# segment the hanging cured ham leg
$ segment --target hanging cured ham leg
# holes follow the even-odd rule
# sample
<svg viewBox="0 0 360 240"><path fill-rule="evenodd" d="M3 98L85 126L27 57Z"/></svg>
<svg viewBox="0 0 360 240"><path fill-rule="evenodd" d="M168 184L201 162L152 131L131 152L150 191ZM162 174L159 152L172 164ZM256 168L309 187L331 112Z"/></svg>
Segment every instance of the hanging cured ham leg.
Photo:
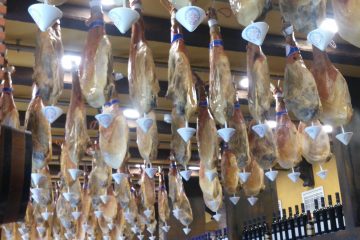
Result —
<svg viewBox="0 0 360 240"><path fill-rule="evenodd" d="M326 49L335 33L321 27L308 34L308 39L313 45L313 62L311 70L316 82L323 110L320 115L320 119L324 124L328 124L334 127L342 127L342 133L335 136L345 145L348 144L353 134L352 132L344 132L343 126L349 123L351 120L353 112L349 90L345 79L338 69L332 64L327 54ZM316 39L319 34L324 40L319 43Z"/></svg>
<svg viewBox="0 0 360 240"><path fill-rule="evenodd" d="M286 63L283 88L284 99L287 109L293 113L298 120L305 122L310 122L317 119L321 111L321 104L318 91L314 77L305 65L299 50L295 39L292 25L284 22L284 33L286 41ZM321 129L315 126L311 126L305 130L314 140Z"/></svg>
<svg viewBox="0 0 360 240"><path fill-rule="evenodd" d="M37 86L39 90L39 94L42 98L45 105L55 105L62 92L64 84L63 82L64 74L63 69L61 65L61 61L63 56L63 48L61 36L60 21L57 21L54 25L44 32L39 30L37 34L36 42L35 57L35 61L33 79Z"/></svg>
<svg viewBox="0 0 360 240"><path fill-rule="evenodd" d="M160 168L159 171L159 182L158 201L158 210L159 218L163 224L162 229L166 232L170 231L170 227L167 223L170 217L170 210L168 200L168 195L166 189L164 176L163 173Z"/></svg>
<svg viewBox="0 0 360 240"><path fill-rule="evenodd" d="M93 108L98 108L105 104L106 99L105 98L108 84L112 81L112 66L111 45L105 31L101 1L97 0L90 0L91 15L86 24L90 27L87 37L84 53L82 57L82 62L80 66L80 83L82 92L87 101Z"/></svg>
<svg viewBox="0 0 360 240"><path fill-rule="evenodd" d="M4 68L4 78L2 82L2 92L0 98L0 125L3 125L8 126L14 128L19 128L20 126L19 118L19 114L14 101L13 96L13 92L11 74L15 71L14 67L9 65L7 61L5 61Z"/></svg>
<svg viewBox="0 0 360 240"><path fill-rule="evenodd" d="M252 160L250 164L246 167L246 171L251 173L251 174L247 182L243 184L243 186L244 192L247 197L249 202L252 206L256 204L258 198L256 197L265 186L264 185L264 173L262 168L260 168L256 161Z"/></svg>
<svg viewBox="0 0 360 240"><path fill-rule="evenodd" d="M229 0L230 5L233 12L236 17L237 20L241 25L246 26L250 24L258 18L263 12L268 10L270 4L270 0Z"/></svg>
<svg viewBox="0 0 360 240"><path fill-rule="evenodd" d="M250 25L243 30L242 34L242 38L248 41L247 50L247 75L249 80L248 97L249 111L252 116L259 124L253 126L253 130L261 137L264 137L267 130L267 126L264 122L265 118L267 117L272 99L270 88L270 78L269 69L266 56L262 53L261 47L269 27L265 22L258 22Z"/></svg>
<svg viewBox="0 0 360 240"><path fill-rule="evenodd" d="M229 149L226 143L225 143L223 149L224 147L223 153L221 159L221 173L223 185L226 192L230 195L235 195L237 190L239 180L238 175L239 170L238 167L236 159L236 155Z"/></svg>

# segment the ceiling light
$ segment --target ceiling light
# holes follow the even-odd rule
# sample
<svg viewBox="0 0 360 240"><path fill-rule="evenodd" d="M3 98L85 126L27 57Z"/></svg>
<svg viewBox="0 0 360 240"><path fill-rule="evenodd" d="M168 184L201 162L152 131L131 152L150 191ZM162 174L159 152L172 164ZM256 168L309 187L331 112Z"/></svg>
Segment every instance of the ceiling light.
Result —
<svg viewBox="0 0 360 240"><path fill-rule="evenodd" d="M240 83L239 83L241 88L246 89L249 87L249 79L246 77L244 78L241 80L240 79Z"/></svg>
<svg viewBox="0 0 360 240"><path fill-rule="evenodd" d="M139 164L135 164L136 169L137 168L140 168L142 166Z"/></svg>
<svg viewBox="0 0 360 240"><path fill-rule="evenodd" d="M329 31L333 33L337 33L338 31L338 26L335 20L333 19L327 18L321 23L319 28L324 30Z"/></svg>
<svg viewBox="0 0 360 240"><path fill-rule="evenodd" d="M115 1L113 0L101 0L101 4L104 6L110 6L115 4Z"/></svg>
<svg viewBox="0 0 360 240"><path fill-rule="evenodd" d="M137 110L128 108L129 109L125 109L123 112L124 116L129 119L136 119L140 117L140 115L138 111Z"/></svg>
<svg viewBox="0 0 360 240"><path fill-rule="evenodd" d="M268 128L274 129L272 128L276 128L277 124L277 122L273 120L268 120L267 122L266 120L266 124L270 127Z"/></svg>
<svg viewBox="0 0 360 240"><path fill-rule="evenodd" d="M200 170L200 167L198 166L189 166L188 169L191 170L196 171Z"/></svg>
<svg viewBox="0 0 360 240"><path fill-rule="evenodd" d="M333 131L333 127L330 125L323 125L323 130L327 133L331 133Z"/></svg>
<svg viewBox="0 0 360 240"><path fill-rule="evenodd" d="M81 57L76 55L64 55L62 58L61 63L64 70L71 70L73 66L77 67L79 66L81 61Z"/></svg>

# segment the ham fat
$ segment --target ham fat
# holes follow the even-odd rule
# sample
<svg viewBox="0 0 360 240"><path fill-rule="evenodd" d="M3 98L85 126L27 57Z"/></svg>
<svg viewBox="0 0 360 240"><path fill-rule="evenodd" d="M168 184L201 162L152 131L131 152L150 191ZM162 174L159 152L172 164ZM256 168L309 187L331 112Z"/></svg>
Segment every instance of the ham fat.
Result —
<svg viewBox="0 0 360 240"><path fill-rule="evenodd" d="M264 9L266 6L267 2L270 2L267 0L229 0L230 5L233 12L237 20L241 25L246 26L253 22L254 21L263 13Z"/></svg>
<svg viewBox="0 0 360 240"><path fill-rule="evenodd" d="M321 22L324 18L326 14L326 0L280 0L279 3L281 13L285 20L286 21L291 23L297 31L301 32L306 34L315 29Z"/></svg>
<svg viewBox="0 0 360 240"><path fill-rule="evenodd" d="M264 54L261 49L261 47L249 42L247 46L247 75L249 80L248 97L249 111L253 118L258 122L264 121L268 113L272 99L270 88L270 78L269 69L266 56Z"/></svg>
<svg viewBox="0 0 360 240"><path fill-rule="evenodd" d="M233 103L235 99L235 92L233 84L232 79L229 60L225 53L222 41L222 37L220 32L220 28L217 22L216 10L214 8L210 8L208 12L210 29L210 65L209 88L209 98L210 108L217 122L223 125L228 121L231 117L233 113Z"/></svg>
<svg viewBox="0 0 360 240"><path fill-rule="evenodd" d="M90 28L88 33L84 52L82 58L82 62L80 66L80 83L82 92L88 102L92 107L97 108L101 107L105 103L106 99L105 98L108 84L112 81L112 58L111 53L112 51L110 42L105 32L102 8L100 3L96 0L90 1L91 11L91 16L87 23Z"/></svg>
<svg viewBox="0 0 360 240"><path fill-rule="evenodd" d="M313 64L311 70L316 82L322 106L322 111L320 115L320 119L323 123L328 124L335 126L345 125L350 122L353 112L349 90L345 79L338 69L331 63L326 51L322 51L314 46L313 47Z"/></svg>
<svg viewBox="0 0 360 240"><path fill-rule="evenodd" d="M337 24L339 28L339 34L343 39L356 46L360 48L360 20L358 10L360 7L360 2L357 0L332 0L332 4L335 18Z"/></svg>
<svg viewBox="0 0 360 240"><path fill-rule="evenodd" d="M33 78L34 81L38 87L40 95L45 105L55 105L62 92L64 83L63 84L64 74L61 64L62 57L64 52L62 43L61 34L60 23L58 20L54 25L44 32L38 31L36 40L35 59Z"/></svg>
<svg viewBox="0 0 360 240"><path fill-rule="evenodd" d="M9 65L7 61L6 60L4 67L4 78L2 82L2 92L0 98L0 124L14 128L18 128L20 127L19 116L13 97L13 93L12 84L11 74L15 71L14 67L10 66Z"/></svg>
<svg viewBox="0 0 360 240"><path fill-rule="evenodd" d="M160 89L158 81L155 72L155 66L151 49L149 47L145 38L145 34L144 21L142 16L141 1L139 0L130 0L131 4L136 11L138 11L141 17L137 22L132 25L132 30L128 68L129 91L131 100L134 107L138 110L141 115L150 111L157 105L157 95Z"/></svg>
<svg viewBox="0 0 360 240"><path fill-rule="evenodd" d="M312 74L306 67L296 43L292 26L284 23L285 28L284 33L286 36L286 64L284 78L283 90L285 103L288 110L294 113L295 117L301 121L308 122L317 118L321 111L321 104L315 80Z"/></svg>

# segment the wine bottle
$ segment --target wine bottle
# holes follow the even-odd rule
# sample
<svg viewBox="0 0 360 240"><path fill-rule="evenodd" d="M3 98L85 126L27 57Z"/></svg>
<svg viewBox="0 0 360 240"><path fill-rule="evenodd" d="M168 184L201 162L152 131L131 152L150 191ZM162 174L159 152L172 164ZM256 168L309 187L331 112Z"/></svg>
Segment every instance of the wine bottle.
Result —
<svg viewBox="0 0 360 240"><path fill-rule="evenodd" d="M328 219L329 230L332 232L338 231L337 230L336 222L335 209L332 202L332 196L330 195L328 195L328 205L327 210L329 218Z"/></svg>
<svg viewBox="0 0 360 240"><path fill-rule="evenodd" d="M256 240L256 236L257 230L256 220L253 220L253 222L251 230L251 238L252 240Z"/></svg>
<svg viewBox="0 0 360 240"><path fill-rule="evenodd" d="M301 203L301 212L302 210L301 219L301 234L303 237L307 237L306 225L307 221L307 213L305 211L305 207L304 203Z"/></svg>
<svg viewBox="0 0 360 240"><path fill-rule="evenodd" d="M272 233L271 237L272 235L272 240L279 240L277 236L277 220L276 215L277 214L273 213L273 218L271 226Z"/></svg>
<svg viewBox="0 0 360 240"><path fill-rule="evenodd" d="M314 236L314 224L313 219L312 219L310 210L307 210L307 214L306 229L306 235L309 237Z"/></svg>
<svg viewBox="0 0 360 240"><path fill-rule="evenodd" d="M324 227L324 233L329 233L330 231L329 232L328 219L328 213L327 209L325 205L325 198L323 197L321 197L321 207L320 212L321 210L322 219Z"/></svg>
<svg viewBox="0 0 360 240"><path fill-rule="evenodd" d="M228 240L228 237L227 228L224 228L224 235L223 239L226 240Z"/></svg>
<svg viewBox="0 0 360 240"><path fill-rule="evenodd" d="M301 239L302 238L301 231L301 220L300 216L299 207L298 205L295 205L295 213L294 217L295 229L295 236L297 239Z"/></svg>
<svg viewBox="0 0 360 240"><path fill-rule="evenodd" d="M295 235L295 224L293 216L292 209L291 207L288 208L289 214L288 225L289 239L295 240L296 239L297 239Z"/></svg>
<svg viewBox="0 0 360 240"><path fill-rule="evenodd" d="M263 234L262 223L260 218L257 218L257 235L256 233L257 237L256 240L262 240Z"/></svg>
<svg viewBox="0 0 360 240"><path fill-rule="evenodd" d="M286 212L286 209L282 209L283 216L282 220L283 218L282 225L282 231L283 239L285 240L289 240L288 224Z"/></svg>
<svg viewBox="0 0 360 240"><path fill-rule="evenodd" d="M269 227L266 221L266 218L267 217L263 216L263 239L266 240L271 240L271 235Z"/></svg>
<svg viewBox="0 0 360 240"><path fill-rule="evenodd" d="M338 192L335 194L336 198L336 203L334 207L335 207L336 217L336 221L338 231L339 230L344 230L345 228L345 221L343 211L343 207L340 201L340 195Z"/></svg>
<svg viewBox="0 0 360 240"><path fill-rule="evenodd" d="M320 235L322 233L321 228L322 230L321 223L321 216L320 214L318 200L316 199L314 200L315 210L313 212L314 220L315 224L314 222L314 231L315 235Z"/></svg>
<svg viewBox="0 0 360 240"><path fill-rule="evenodd" d="M249 233L248 230L247 222L243 222L245 223L242 225L244 225L242 235L243 240L250 240L250 238L248 236Z"/></svg>

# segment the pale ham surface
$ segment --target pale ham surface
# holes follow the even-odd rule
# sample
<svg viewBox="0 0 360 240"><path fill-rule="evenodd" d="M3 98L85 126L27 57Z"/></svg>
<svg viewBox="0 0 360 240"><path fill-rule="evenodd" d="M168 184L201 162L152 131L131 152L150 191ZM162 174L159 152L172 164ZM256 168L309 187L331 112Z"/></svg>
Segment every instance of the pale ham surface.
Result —
<svg viewBox="0 0 360 240"><path fill-rule="evenodd" d="M72 229L76 226L74 226L74 222L72 221L72 217L71 213L72 211L72 207L70 203L64 198L63 194L61 194L58 199L56 205L56 213L57 217L60 221L61 224L63 228L68 229ZM60 193L68 191L66 190L64 190Z"/></svg>
<svg viewBox="0 0 360 240"><path fill-rule="evenodd" d="M128 207L130 203L131 199L131 195L132 195L129 182L127 178L122 178L120 184L116 184L115 182L115 195L121 207L124 209Z"/></svg>
<svg viewBox="0 0 360 240"><path fill-rule="evenodd" d="M223 125L229 120L233 114L233 105L235 98L235 90L233 85L231 73L229 60L227 56L224 51L224 48L222 44L222 37L220 31L220 27L218 24L214 24L210 29L210 57L209 55L210 63L209 88L209 98L210 108L217 122ZM208 13L209 21L217 21L216 11L214 8L210 8Z"/></svg>
<svg viewBox="0 0 360 240"><path fill-rule="evenodd" d="M337 24L339 28L339 34L343 39L356 46L360 48L360 20L358 10L360 7L360 1L356 0L332 0L332 4L335 18Z"/></svg>
<svg viewBox="0 0 360 240"><path fill-rule="evenodd" d="M172 111L172 115L171 130L172 134L171 143L171 150L176 162L186 167L191 158L191 141L185 142L182 138L177 131L177 129L185 127L185 117L183 116L178 115L175 108L173 108Z"/></svg>
<svg viewBox="0 0 360 240"><path fill-rule="evenodd" d="M297 31L301 32L306 34L313 30L317 28L317 27L326 16L326 0L280 0L279 2L280 10L282 15L286 21L291 23Z"/></svg>
<svg viewBox="0 0 360 240"><path fill-rule="evenodd" d="M345 125L350 122L352 117L353 111L348 86L345 79L338 69L332 64L326 52L327 51L322 51L314 46L313 47L313 62L311 70L316 82L318 91L322 106L322 111L320 115L320 119L323 123L331 125L335 127Z"/></svg>
<svg viewBox="0 0 360 240"><path fill-rule="evenodd" d="M249 80L248 97L249 111L253 118L258 122L264 121L267 116L270 106L272 99L270 88L270 76L269 69L266 57L262 51L260 46L255 45L249 42L247 46L247 75Z"/></svg>
<svg viewBox="0 0 360 240"><path fill-rule="evenodd" d="M309 136L304 130L307 126L307 125L301 122L298 127L298 130L301 136L301 142L302 154L306 161L310 163L311 164L321 164L329 160L330 160L331 156L332 156L330 146L330 142L328 134L322 129L318 136L315 140L312 140ZM314 122L315 127L316 126L321 126L320 122L318 121Z"/></svg>
<svg viewBox="0 0 360 240"><path fill-rule="evenodd" d="M246 167L246 172L250 172L251 174L247 181L247 182L242 185L244 190L245 195L249 197L258 195L260 192L264 187L264 172L262 168L254 161L252 160L250 164Z"/></svg>
<svg viewBox="0 0 360 240"><path fill-rule="evenodd" d="M229 127L235 129L235 133L234 134L231 138L229 142L229 148L235 156L238 168L242 169L243 168L247 166L250 162L251 161L247 130L246 122L243 116L241 111L240 104L236 104L234 108L234 113L232 117L229 122Z"/></svg>
<svg viewBox="0 0 360 240"><path fill-rule="evenodd" d="M176 167L172 166L169 172L169 196L172 201L173 210L177 208L181 210L179 215L180 215L178 220L185 226L189 226L192 223L193 219L192 209L189 201L186 195L183 185L181 177L178 173Z"/></svg>
<svg viewBox="0 0 360 240"><path fill-rule="evenodd" d="M299 135L297 129L295 125L291 120L287 112L285 104L283 97L279 95L275 97L276 101L276 121L277 125L275 129L275 138L277 154L277 160L280 166L285 169L289 169L294 167L296 165L301 161L301 151ZM280 94L282 93L280 89L277 89L275 94Z"/></svg>
<svg viewBox="0 0 360 240"><path fill-rule="evenodd" d="M207 170L203 162L200 162L199 180L199 184L203 194L203 197L205 204L211 211L216 212L221 208L222 204L222 200L223 196L222 189L218 176L216 176L211 182L205 174L206 170Z"/></svg>
<svg viewBox="0 0 360 240"><path fill-rule="evenodd" d="M4 66L6 71L4 73L4 78L2 82L3 91L2 92L0 98L0 124L3 125L18 129L20 126L19 118L19 114L16 107L13 96L12 82L11 75L14 71L14 70L6 61Z"/></svg>
<svg viewBox="0 0 360 240"><path fill-rule="evenodd" d="M277 159L276 148L274 140L274 136L271 129L268 127L266 131L265 136L261 138L250 128L256 124L253 119L253 121L250 123L249 128L249 142L250 150L252 157L253 160L257 162L257 163L262 169L266 170L272 168L276 163Z"/></svg>
<svg viewBox="0 0 360 240"><path fill-rule="evenodd" d="M105 104L106 98L107 86L112 80L112 54L111 43L106 35L103 23L98 23L103 21L103 13L100 6L95 6L91 8L91 16L87 23L90 27L88 34L80 68L80 83L82 92L87 101L93 108L98 108Z"/></svg>
<svg viewBox="0 0 360 240"><path fill-rule="evenodd" d="M142 129L137 125L136 133L137 135L137 140L136 140L141 157L145 160L147 164L151 164L151 162L157 158L159 140L158 142L158 135L157 128L156 117L155 113L152 111L147 115L147 117L152 119L153 123L147 133L144 133Z"/></svg>
<svg viewBox="0 0 360 240"><path fill-rule="evenodd" d="M43 32L38 30L36 39L35 58L34 71L33 76L33 80L37 85L39 90L39 94L42 98L45 105L52 105L56 104L62 92L64 84L64 72L61 63L64 52L62 41L61 34L60 22L58 21L51 27L47 31Z"/></svg>
<svg viewBox="0 0 360 240"><path fill-rule="evenodd" d="M224 190L230 195L232 195L236 193L238 185L239 180L238 175L239 169L237 163L236 155L230 150L225 148L222 155L221 162L221 174L223 186L224 186Z"/></svg>
<svg viewBox="0 0 360 240"><path fill-rule="evenodd" d="M189 120L196 110L197 106L197 99L193 77L191 68L184 40L182 37L182 33L181 27L175 18L176 9L169 9L171 16L171 35L173 40L175 36L181 36L178 40L172 42L171 47L169 52L168 69L168 85L167 96L172 99L174 105L176 109L176 114L183 116L185 115L186 120Z"/></svg>
<svg viewBox="0 0 360 240"><path fill-rule="evenodd" d="M103 213L103 218L106 222L107 223L113 222L117 214L118 210L118 206L116 197L114 195L113 189L111 185L108 188L107 192L108 200L105 205L102 203L99 208ZM106 227L107 229L107 225L106 223Z"/></svg>
<svg viewBox="0 0 360 240"><path fill-rule="evenodd" d="M145 171L142 172L140 183L140 191L141 199L145 208L145 210L148 209L152 208L154 206L156 198L155 189L155 183L153 179L149 178L149 177Z"/></svg>
<svg viewBox="0 0 360 240"><path fill-rule="evenodd" d="M72 75L72 90L68 112L66 116L65 133L65 144L67 145L68 153L70 160L77 166L79 162L83 156L89 144L90 140L87 130L86 109L85 103L81 91L79 80L79 72L73 68Z"/></svg>
<svg viewBox="0 0 360 240"><path fill-rule="evenodd" d="M160 182L158 194L158 211L159 219L160 219L162 223L167 223L167 222L170 217L170 210L168 198L168 194L166 188L166 186L164 180L161 175L160 180Z"/></svg>
<svg viewBox="0 0 360 240"><path fill-rule="evenodd" d="M321 104L318 91L315 80L312 74L305 65L295 40L294 33L286 35L286 42L287 54L283 88L284 98L287 109L293 113L297 119L304 122L308 122L317 118L321 111Z"/></svg>
<svg viewBox="0 0 360 240"><path fill-rule="evenodd" d="M125 159L127 152L128 148L129 132L127 121L118 103L113 103L110 107L106 107L102 113L110 113L113 117L112 122L108 128L102 127L100 124L99 129L99 143L100 147L104 160L108 165L114 169L118 169L123 163Z"/></svg>
<svg viewBox="0 0 360 240"><path fill-rule="evenodd" d="M126 216L130 216L129 218L125 218L126 222L127 222L132 225L135 224L136 218L137 220L138 213L137 198L136 200L135 192L132 192L129 203L128 207L124 208L124 213Z"/></svg>
<svg viewBox="0 0 360 240"><path fill-rule="evenodd" d="M80 208L82 213L77 223L78 225L77 231L76 235L77 239L84 240L85 238L85 232L82 226L86 223L90 214L91 208L91 198L88 185L88 180L89 182L88 176L88 172L86 172L84 178L84 182L81 194L82 195L81 200Z"/></svg>
<svg viewBox="0 0 360 240"><path fill-rule="evenodd" d="M244 26L247 26L256 20L263 12L266 5L267 0L229 0L230 5L233 12L238 22L239 23Z"/></svg>
<svg viewBox="0 0 360 240"><path fill-rule="evenodd" d="M216 126L215 121L212 116L208 108L204 86L200 84L198 88L200 96L200 105L198 113L197 124L197 130L196 134L199 156L200 160L204 165L207 170L211 170L215 168L218 156L219 146Z"/></svg>
<svg viewBox="0 0 360 240"><path fill-rule="evenodd" d="M134 107L142 115L151 111L157 104L157 96L160 89L159 86L155 71L155 65L152 52L147 43L145 36L145 30L144 21L142 15L142 9L136 8L141 17L137 22L133 24L132 29L128 69L129 91L131 100ZM133 4L140 1L131 0L130 3Z"/></svg>
<svg viewBox="0 0 360 240"><path fill-rule="evenodd" d="M41 97L35 96L31 101L28 107L25 118L25 129L31 131L32 133L33 152L32 157L32 166L33 170L42 168L51 160L52 156L52 144L51 129L50 124L43 113L42 110L44 106L43 105Z"/></svg>

